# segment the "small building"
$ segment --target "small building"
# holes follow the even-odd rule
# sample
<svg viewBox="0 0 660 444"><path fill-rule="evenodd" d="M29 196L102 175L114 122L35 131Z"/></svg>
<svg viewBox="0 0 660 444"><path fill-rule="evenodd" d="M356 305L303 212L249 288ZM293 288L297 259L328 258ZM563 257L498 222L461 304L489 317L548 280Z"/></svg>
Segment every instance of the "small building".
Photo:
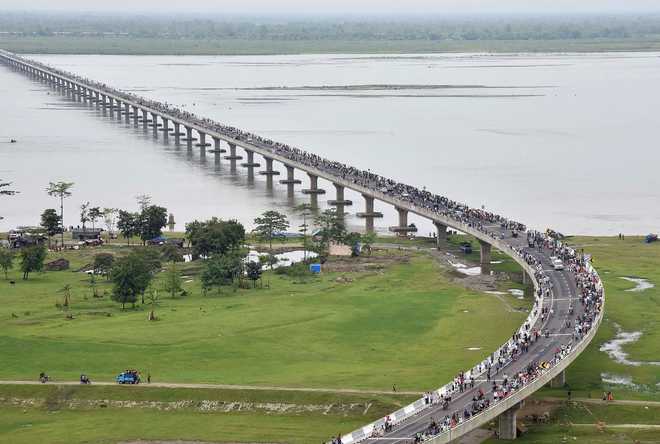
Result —
<svg viewBox="0 0 660 444"><path fill-rule="evenodd" d="M78 240L80 241L101 239L101 234L104 230L100 228L82 228L76 227L71 230L72 234L72 240Z"/></svg>
<svg viewBox="0 0 660 444"><path fill-rule="evenodd" d="M46 264L45 263L45 267L46 271L61 271L68 270L70 265L70 264L68 260L63 258L59 258L59 259L53 261Z"/></svg>
<svg viewBox="0 0 660 444"><path fill-rule="evenodd" d="M47 241L47 237L44 233L43 229L39 227L32 227L22 226L9 231L8 236L8 241L10 248L20 248L35 245L44 245Z"/></svg>

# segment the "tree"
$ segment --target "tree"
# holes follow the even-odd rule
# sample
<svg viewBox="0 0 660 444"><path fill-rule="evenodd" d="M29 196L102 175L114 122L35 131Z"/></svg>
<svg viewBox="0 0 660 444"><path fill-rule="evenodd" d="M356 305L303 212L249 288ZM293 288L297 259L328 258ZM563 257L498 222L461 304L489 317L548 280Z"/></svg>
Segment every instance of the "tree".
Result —
<svg viewBox="0 0 660 444"><path fill-rule="evenodd" d="M220 291L220 286L232 284L240 275L242 271L242 259L237 255L229 254L215 256L205 261L205 265L201 275L202 288L205 294L209 290L215 287Z"/></svg>
<svg viewBox="0 0 660 444"><path fill-rule="evenodd" d="M186 235L192 247L192 255L194 258L205 257L210 257L214 255L223 255L230 251L234 251L242 245L245 239L245 230L242 224L234 220L225 221L215 218L203 222L195 221L186 225Z"/></svg>
<svg viewBox="0 0 660 444"><path fill-rule="evenodd" d="M9 279L8 278L8 271L13 268L13 263L15 256L14 252L7 248L0 247L0 267L3 271L5 275L5 280Z"/></svg>
<svg viewBox="0 0 660 444"><path fill-rule="evenodd" d="M177 269L175 261L174 263L173 261L167 269L165 273L163 284L163 289L170 294L172 298L175 298L176 293L182 291L182 284L183 284L181 276Z"/></svg>
<svg viewBox="0 0 660 444"><path fill-rule="evenodd" d="M64 246L64 230L63 207L63 202L65 198L70 197L72 193L70 191L74 184L73 182L66 182L61 181L57 182L50 182L49 185L46 189L47 195L57 197L60 199L60 221L62 229L61 234L61 245Z"/></svg>
<svg viewBox="0 0 660 444"><path fill-rule="evenodd" d="M316 217L314 223L320 229L316 235L317 241L317 247L321 256L328 254L330 242L342 242L346 232L346 229L342 218L337 213L336 209L326 210Z"/></svg>
<svg viewBox="0 0 660 444"><path fill-rule="evenodd" d="M372 252L372 245L376 242L377 238L376 233L372 232L368 232L368 233L363 234L361 240L363 249L367 251L368 251L368 255L370 256Z"/></svg>
<svg viewBox="0 0 660 444"><path fill-rule="evenodd" d="M303 223L299 227L299 231L303 236L303 247L304 261L308 260L307 259L307 249L308 251L307 243L307 235L309 227L307 222L307 218L311 215L312 205L308 203L303 203L294 208L297 213L303 217Z"/></svg>
<svg viewBox="0 0 660 444"><path fill-rule="evenodd" d="M246 264L246 272L248 279L252 280L253 284L253 288L256 287L256 281L261 277L262 271L261 263L251 261Z"/></svg>
<svg viewBox="0 0 660 444"><path fill-rule="evenodd" d="M100 274L105 275L108 279L114 263L114 255L110 253L99 253L94 256L93 269L94 274Z"/></svg>
<svg viewBox="0 0 660 444"><path fill-rule="evenodd" d="M134 305L137 300L138 296L144 294L150 283L153 278L152 272L143 257L133 252L128 255L116 260L111 273L111 279L113 283L112 298L113 300L122 304L122 310L127 302Z"/></svg>
<svg viewBox="0 0 660 444"><path fill-rule="evenodd" d="M130 244L130 239L139 233L138 228L138 219L139 215L135 213L131 213L123 210L118 210L118 216L117 227L121 233L124 238L127 239L129 246Z"/></svg>
<svg viewBox="0 0 660 444"><path fill-rule="evenodd" d="M43 270L44 263L46 256L46 248L42 245L32 245L22 249L20 254L21 258L21 270L23 273L23 279L27 280L31 272L38 272Z"/></svg>
<svg viewBox="0 0 660 444"><path fill-rule="evenodd" d="M183 262L184 260L183 256L179 250L175 245L167 244L162 247L161 256L164 261L174 263L179 262Z"/></svg>
<svg viewBox="0 0 660 444"><path fill-rule="evenodd" d="M272 251L272 240L276 235L285 231L289 228L289 223L285 215L276 211L270 210L265 212L259 217L255 218L254 222L256 226L254 230L261 239L269 241L269 247Z"/></svg>
<svg viewBox="0 0 660 444"><path fill-rule="evenodd" d="M147 297L148 300L150 305L150 310L148 318L148 321L154 321L158 319L155 315L155 307L158 305L159 301L158 291L155 289L151 289Z"/></svg>
<svg viewBox="0 0 660 444"><path fill-rule="evenodd" d="M41 227L43 227L49 239L49 246L50 248L51 237L59 233L60 229L60 217L57 213L55 209L46 209L41 215Z"/></svg>
<svg viewBox="0 0 660 444"><path fill-rule="evenodd" d="M59 291L63 293L64 297L62 307L66 309L69 307L71 298L71 286L67 283L64 287L59 290Z"/></svg>
<svg viewBox="0 0 660 444"><path fill-rule="evenodd" d="M113 232L115 226L118 210L114 208L103 208L102 213L104 223L108 232Z"/></svg>
<svg viewBox="0 0 660 444"><path fill-rule="evenodd" d="M162 228L166 226L167 222L167 210L162 207L151 205L142 210L139 217L139 233L144 245L144 243L148 240L161 236L162 232Z"/></svg>
<svg viewBox="0 0 660 444"><path fill-rule="evenodd" d="M141 212L151 205L152 198L150 195L146 194L142 194L135 197L138 204L138 206Z"/></svg>
<svg viewBox="0 0 660 444"><path fill-rule="evenodd" d="M103 213L100 208L101 207L91 207L93 208L89 208L88 215L89 220L92 224L92 228L94 231L95 227L95 222L101 218L103 214Z"/></svg>
<svg viewBox="0 0 660 444"><path fill-rule="evenodd" d="M80 215L80 220L82 224L82 228L84 232L86 224L90 219L89 218L89 208L90 202L88 201L82 204L81 203L80 210L81 210Z"/></svg>
<svg viewBox="0 0 660 444"><path fill-rule="evenodd" d="M17 194L18 192L14 190L6 189L7 188L11 186L13 184L10 182L3 182L0 178L0 196L11 196ZM0 220L4 219L2 218L4 217L0 216Z"/></svg>

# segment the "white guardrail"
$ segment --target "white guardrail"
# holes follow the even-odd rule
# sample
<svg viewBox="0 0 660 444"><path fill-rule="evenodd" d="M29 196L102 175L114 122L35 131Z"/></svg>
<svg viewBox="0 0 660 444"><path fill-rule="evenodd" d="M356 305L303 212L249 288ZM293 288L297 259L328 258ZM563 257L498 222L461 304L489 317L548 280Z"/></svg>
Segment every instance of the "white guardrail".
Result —
<svg viewBox="0 0 660 444"><path fill-rule="evenodd" d="M533 307L525 321L518 330L520 334L527 332L525 325L533 326L537 323L544 300L544 293L535 275L535 269L529 264L513 248L490 234L448 216L442 215L412 203L340 178L311 166L287 158L266 148L199 126L163 112L132 101L75 78L67 78L68 81L83 85L87 88L150 112L155 113L170 120L242 147L316 175L332 182L414 213L471 235L488 243L512 257L530 277L534 285L535 301ZM454 427L433 437L429 442L435 444L445 443L457 438L492 419L524 399L547 383L569 365L586 347L594 337L602 319L604 308L604 290L602 306L597 318L588 333L560 360L549 368L542 370L532 382L515 390L507 397L495 403L467 420L462 420ZM389 419L391 425L398 425L428 409L430 405L421 398L414 402L349 434L342 436L342 444L355 444L370 437ZM466 379L482 375L486 370L487 363L497 361L502 354L502 350L514 346L514 340L508 340L492 354L464 373ZM44 72L49 71L42 66L37 66L0 49L0 56L4 58ZM440 397L454 392L450 389L454 383L449 383L433 392ZM61 79L66 77L63 73L49 73ZM591 273L597 273L589 263L588 268Z"/></svg>

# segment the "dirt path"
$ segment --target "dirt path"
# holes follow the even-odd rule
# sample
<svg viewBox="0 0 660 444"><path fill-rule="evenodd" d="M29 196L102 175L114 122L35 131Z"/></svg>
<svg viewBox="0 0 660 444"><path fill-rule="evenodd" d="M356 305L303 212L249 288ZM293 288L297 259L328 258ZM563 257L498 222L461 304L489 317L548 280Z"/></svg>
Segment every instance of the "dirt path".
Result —
<svg viewBox="0 0 660 444"><path fill-rule="evenodd" d="M297 392L313 392L322 393L345 394L382 395L403 396L421 396L422 392L408 391L400 391L394 392L390 391L368 390L344 388L317 388L295 387L269 386L238 385L222 384L170 383L154 382L149 384L145 383L139 385L142 387L167 388L217 389L236 390L284 391ZM38 381L4 380L0 380L0 385L43 385ZM80 381L52 381L45 384L48 385L58 385L63 386L80 385ZM93 381L91 385L106 386L118 385L114 382L101 381Z"/></svg>

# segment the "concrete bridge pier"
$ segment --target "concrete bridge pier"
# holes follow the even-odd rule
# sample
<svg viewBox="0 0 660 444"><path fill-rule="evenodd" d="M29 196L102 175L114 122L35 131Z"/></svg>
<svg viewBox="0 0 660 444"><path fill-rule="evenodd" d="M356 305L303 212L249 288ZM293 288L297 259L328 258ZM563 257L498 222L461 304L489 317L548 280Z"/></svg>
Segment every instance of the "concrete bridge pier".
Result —
<svg viewBox="0 0 660 444"><path fill-rule="evenodd" d="M130 110L130 106L128 103L124 103L124 107L125 119L126 123L130 123L130 117L131 113Z"/></svg>
<svg viewBox="0 0 660 444"><path fill-rule="evenodd" d="M193 135L193 131L192 127L190 127L186 126L186 136L185 140L187 143L187 147L188 151L192 151L192 145L194 140Z"/></svg>
<svg viewBox="0 0 660 444"><path fill-rule="evenodd" d="M236 169L236 161L242 159L242 156L238 155L237 154L236 149L236 145L232 143L229 143L229 155L228 155L224 157L225 159L230 161L230 171L235 173Z"/></svg>
<svg viewBox="0 0 660 444"><path fill-rule="evenodd" d="M133 111L133 118L134 126L138 126L139 122L139 109L136 105L132 107Z"/></svg>
<svg viewBox="0 0 660 444"><path fill-rule="evenodd" d="M301 180L295 179L294 166L285 165L287 172L287 178L279 181L280 184L287 184L287 193L289 197L292 197L294 193L294 186L297 184L301 184Z"/></svg>
<svg viewBox="0 0 660 444"><path fill-rule="evenodd" d="M115 107L114 100L113 98L108 96L108 104L109 114L111 118L114 118L114 111Z"/></svg>
<svg viewBox="0 0 660 444"><path fill-rule="evenodd" d="M159 114L151 112L152 118L152 122L151 124L153 129L153 133L155 137L157 137L160 124L158 122L158 115Z"/></svg>
<svg viewBox="0 0 660 444"><path fill-rule="evenodd" d="M408 223L408 210L401 208L396 208L398 215L398 219L399 221L398 226L393 226L389 227L389 231L393 232L397 234L397 236L405 237L408 233L417 232L417 227L410 227Z"/></svg>
<svg viewBox="0 0 660 444"><path fill-rule="evenodd" d="M222 153L226 152L226 150L221 148L221 139L217 137L212 136L213 140L213 150L215 163L216 165L220 165L221 155Z"/></svg>
<svg viewBox="0 0 660 444"><path fill-rule="evenodd" d="M242 167L247 168L251 171L253 172L253 168L260 167L260 164L254 161L254 151L245 149L247 160L247 161L241 164Z"/></svg>
<svg viewBox="0 0 660 444"><path fill-rule="evenodd" d="M328 201L328 204L336 207L336 211L338 216L343 217L345 214L345 206L352 206L352 201L345 199L345 190L344 186L339 184L333 183L336 190L336 199Z"/></svg>
<svg viewBox="0 0 660 444"><path fill-rule="evenodd" d="M143 109L142 112L142 122L144 131L146 131L148 128L149 121L148 116L148 111Z"/></svg>
<svg viewBox="0 0 660 444"><path fill-rule="evenodd" d="M481 274L489 274L491 267L491 253L492 247L489 243L479 240L480 248L480 256Z"/></svg>
<svg viewBox="0 0 660 444"><path fill-rule="evenodd" d="M500 440L515 440L517 437L517 413L524 404L523 400L502 413L498 418L498 436Z"/></svg>
<svg viewBox="0 0 660 444"><path fill-rule="evenodd" d="M180 134L181 136L180 129L180 124L177 122L173 122L174 128L175 143L178 147L180 144Z"/></svg>
<svg viewBox="0 0 660 444"><path fill-rule="evenodd" d="M368 233L374 233L374 219L383 217L382 213L374 211L374 197L364 194L362 195L365 200L365 211L356 214L357 217L365 219L365 231Z"/></svg>
<svg viewBox="0 0 660 444"><path fill-rule="evenodd" d="M565 386L566 384L566 379L565 370L563 370L563 371L553 378L550 382L550 387L555 388L561 388Z"/></svg>
<svg viewBox="0 0 660 444"><path fill-rule="evenodd" d="M441 246L441 243L447 240L447 227L446 225L439 222L434 222L437 232L436 242L436 246L439 250Z"/></svg>
<svg viewBox="0 0 660 444"><path fill-rule="evenodd" d="M273 170L273 159L264 156L264 160L266 161L266 170L263 170L258 173L261 175L268 176L272 181L272 176L278 175L281 173L278 171Z"/></svg>
<svg viewBox="0 0 660 444"><path fill-rule="evenodd" d="M161 116L162 122L162 128L159 130L163 132L163 137L166 142L169 140L169 119L162 117Z"/></svg>
<svg viewBox="0 0 660 444"><path fill-rule="evenodd" d="M310 204L312 208L318 208L318 196L324 194L327 192L323 189L318 188L318 176L310 173L307 173L310 180L310 187L307 189L303 189L302 193L310 196Z"/></svg>

